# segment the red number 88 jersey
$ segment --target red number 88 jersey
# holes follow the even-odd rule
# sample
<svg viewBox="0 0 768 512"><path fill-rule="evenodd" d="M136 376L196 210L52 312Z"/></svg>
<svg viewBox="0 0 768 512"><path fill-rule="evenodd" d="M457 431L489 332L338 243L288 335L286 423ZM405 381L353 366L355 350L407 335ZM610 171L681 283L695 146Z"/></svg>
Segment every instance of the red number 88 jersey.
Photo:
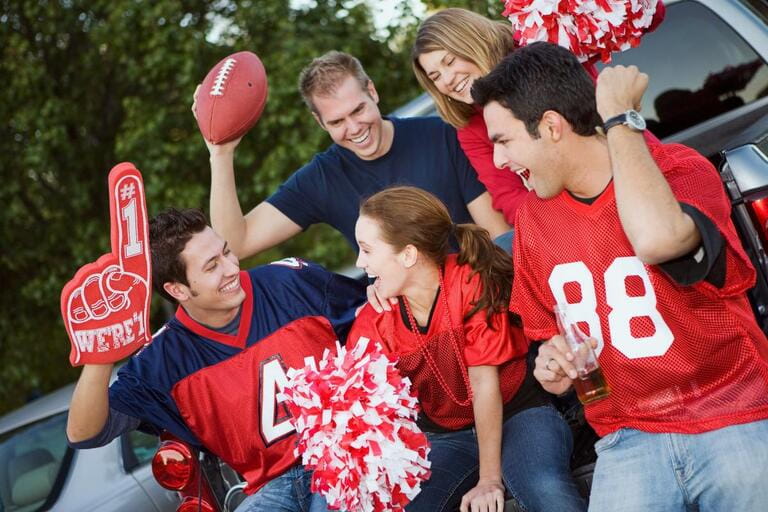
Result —
<svg viewBox="0 0 768 512"><path fill-rule="evenodd" d="M691 286L679 285L658 267L643 264L635 255L619 221L612 184L590 205L575 200L567 192L544 202L531 194L518 215L514 248L515 276L511 309L521 314L527 337L547 340L558 332L551 306L558 302L570 304L584 329L599 340L599 360L613 391L609 398L586 406L587 418L601 437L624 426L646 431L696 433L768 417L768 341L757 325L744 292L754 284L754 271L740 244L730 218L730 207L713 166L696 152L680 145L652 145L652 155L665 175L677 199L698 209L714 222L725 242L726 282L720 289L705 281Z"/></svg>

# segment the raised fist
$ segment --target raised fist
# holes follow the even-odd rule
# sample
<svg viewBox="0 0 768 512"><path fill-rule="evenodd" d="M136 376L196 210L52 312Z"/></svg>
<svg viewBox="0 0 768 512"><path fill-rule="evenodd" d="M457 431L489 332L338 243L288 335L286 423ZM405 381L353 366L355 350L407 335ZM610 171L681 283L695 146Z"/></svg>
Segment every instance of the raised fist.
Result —
<svg viewBox="0 0 768 512"><path fill-rule="evenodd" d="M151 295L151 261L148 240L148 224L142 176L131 163L120 163L110 171L109 178L111 233L111 252L102 256L95 262L83 266L67 284L61 293L61 312L71 343L70 361L72 365L113 363L127 356L151 340L148 321Z"/></svg>

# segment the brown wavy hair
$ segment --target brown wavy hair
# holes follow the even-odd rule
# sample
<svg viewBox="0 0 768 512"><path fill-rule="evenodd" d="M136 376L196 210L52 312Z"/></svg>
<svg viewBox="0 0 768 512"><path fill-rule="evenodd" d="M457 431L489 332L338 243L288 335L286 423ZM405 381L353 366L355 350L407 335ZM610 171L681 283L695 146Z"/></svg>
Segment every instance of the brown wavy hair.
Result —
<svg viewBox="0 0 768 512"><path fill-rule="evenodd" d="M450 98L439 92L418 61L420 55L434 51L445 50L456 56L475 64L485 76L508 54L514 50L513 29L511 23L491 20L471 11L459 8L449 8L438 12L427 18L419 27L411 54L413 71L418 81L433 99L440 115L444 120L456 128L462 128L476 112L473 106Z"/></svg>
<svg viewBox="0 0 768 512"><path fill-rule="evenodd" d="M507 312L510 298L513 275L512 259L505 251L493 243L487 230L473 224L453 224L447 209L437 197L419 188L407 186L398 186L385 189L364 200L360 207L360 214L369 217L378 223L383 241L400 251L410 244L417 248L422 255L442 267L451 248L451 238L455 237L459 245L458 264L468 264L473 270L472 275L479 274L482 285L481 295L473 304L471 311L466 315L465 319L482 310L486 310L486 321L490 324L491 315ZM516 325L520 324L519 317L513 317Z"/></svg>

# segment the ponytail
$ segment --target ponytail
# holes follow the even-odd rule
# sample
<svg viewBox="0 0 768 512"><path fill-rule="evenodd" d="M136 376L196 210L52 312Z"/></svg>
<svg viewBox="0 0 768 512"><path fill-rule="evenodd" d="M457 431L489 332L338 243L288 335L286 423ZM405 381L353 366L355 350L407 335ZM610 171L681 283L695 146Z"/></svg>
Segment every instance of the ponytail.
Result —
<svg viewBox="0 0 768 512"><path fill-rule="evenodd" d="M474 274L479 274L482 287L482 292L471 311L467 314L467 318L482 310L486 310L486 320L490 324L491 315L503 313L508 310L514 273L511 256L493 242L490 237L488 231L474 224L461 224L455 226L454 231L459 247L458 263L470 265ZM515 316L514 323L519 324L519 317Z"/></svg>

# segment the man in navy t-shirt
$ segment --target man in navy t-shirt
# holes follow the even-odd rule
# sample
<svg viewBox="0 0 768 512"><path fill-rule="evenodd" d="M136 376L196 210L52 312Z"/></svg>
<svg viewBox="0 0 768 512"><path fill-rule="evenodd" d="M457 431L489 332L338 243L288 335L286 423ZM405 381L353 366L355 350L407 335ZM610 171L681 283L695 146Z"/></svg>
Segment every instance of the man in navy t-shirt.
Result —
<svg viewBox="0 0 768 512"><path fill-rule="evenodd" d="M361 199L392 185L413 185L432 192L445 203L455 223L473 222L486 228L494 238L510 229L499 212L492 209L490 197L458 145L454 129L436 118L383 118L377 106L379 97L373 84L356 58L342 52L330 52L311 63L300 75L300 89L304 99L320 126L329 133L334 143L328 150L317 155L283 184L275 193L244 216L237 198L233 161L237 141L219 145L207 144L210 152L212 173L211 206L212 225L229 243L238 256L247 257L272 247L294 236L314 223L327 223L341 232L355 249L354 227Z"/></svg>

